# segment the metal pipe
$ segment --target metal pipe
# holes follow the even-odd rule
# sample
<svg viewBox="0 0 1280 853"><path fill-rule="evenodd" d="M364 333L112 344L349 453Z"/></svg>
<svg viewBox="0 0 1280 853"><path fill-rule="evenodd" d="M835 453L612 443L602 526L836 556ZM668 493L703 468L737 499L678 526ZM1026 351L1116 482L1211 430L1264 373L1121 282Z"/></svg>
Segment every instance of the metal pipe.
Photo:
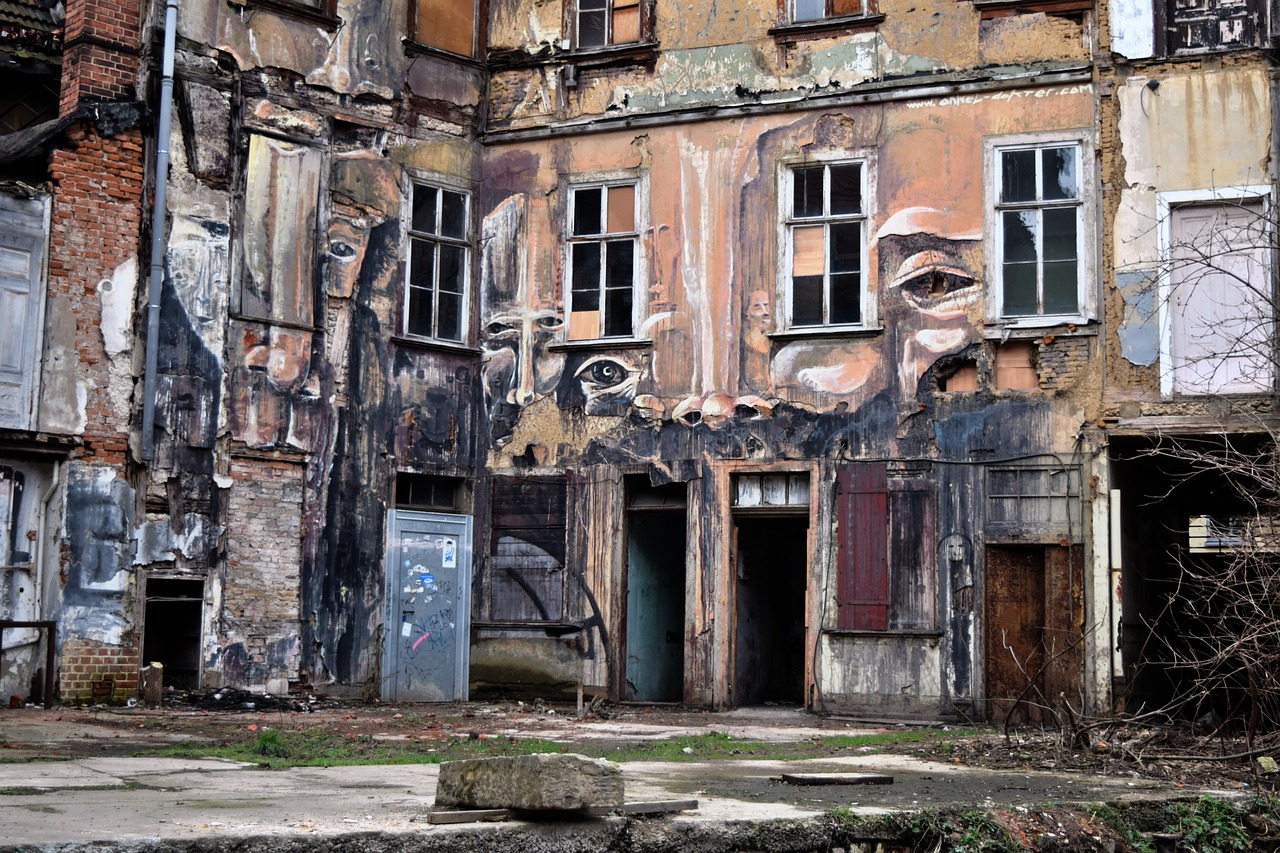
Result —
<svg viewBox="0 0 1280 853"><path fill-rule="evenodd" d="M158 123L156 134L155 185L152 221L150 283L147 313L146 352L141 430L141 458L149 462L154 456L154 422L157 376L159 313L163 274L170 129L176 34L177 0L166 0L164 42Z"/></svg>

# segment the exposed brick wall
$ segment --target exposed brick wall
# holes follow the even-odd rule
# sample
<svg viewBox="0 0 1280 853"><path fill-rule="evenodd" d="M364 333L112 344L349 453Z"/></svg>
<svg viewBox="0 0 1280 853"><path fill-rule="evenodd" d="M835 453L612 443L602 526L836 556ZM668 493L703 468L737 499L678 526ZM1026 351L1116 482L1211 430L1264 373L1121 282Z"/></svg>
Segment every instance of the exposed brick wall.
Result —
<svg viewBox="0 0 1280 853"><path fill-rule="evenodd" d="M55 185L49 258L48 293L50 300L66 300L76 318L76 343L79 359L79 377L87 389L84 457L123 467L126 455L129 411L115 411L108 393L108 371L100 325L101 308L97 292L98 283L111 275L115 268L136 253L140 244L144 176L142 136L136 129L106 139L91 128L70 128L67 145L51 157L51 175Z"/></svg>
<svg viewBox="0 0 1280 853"><path fill-rule="evenodd" d="M110 699L101 701L121 701L137 694L140 662L136 644L120 646L102 644L78 638L69 638L62 643L59 673L60 696L63 701L92 699L94 682L113 681L113 690Z"/></svg>
<svg viewBox="0 0 1280 853"><path fill-rule="evenodd" d="M132 98L136 90L139 60L138 49L140 38L142 5L140 0L70 0L66 8L63 65L60 111L65 114L83 101L106 101Z"/></svg>
<svg viewBox="0 0 1280 853"><path fill-rule="evenodd" d="M1040 386L1046 389L1063 389L1071 386L1088 366L1090 355L1090 337L1061 337L1042 342L1038 347L1037 364L1039 370Z"/></svg>
<svg viewBox="0 0 1280 853"><path fill-rule="evenodd" d="M222 591L223 644L240 644L248 658L234 663L239 672L224 672L230 682L264 683L267 678L297 677L297 656L292 646L299 632L302 518L305 466L291 461L233 457L227 507L227 567Z"/></svg>

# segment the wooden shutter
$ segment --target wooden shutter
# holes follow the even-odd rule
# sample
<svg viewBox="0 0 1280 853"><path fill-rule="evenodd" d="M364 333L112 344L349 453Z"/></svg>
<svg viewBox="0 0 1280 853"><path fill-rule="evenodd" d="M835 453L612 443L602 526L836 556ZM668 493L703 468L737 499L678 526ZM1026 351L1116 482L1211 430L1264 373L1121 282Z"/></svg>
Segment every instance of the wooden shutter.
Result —
<svg viewBox="0 0 1280 853"><path fill-rule="evenodd" d="M877 463L846 465L839 470L837 480L838 554L838 628L860 630L885 630L888 626L889 597L888 580L888 502L886 465Z"/></svg>
<svg viewBox="0 0 1280 853"><path fill-rule="evenodd" d="M497 621L562 621L565 611L566 478L561 475L542 477L495 477L492 481L491 511L492 515L487 580L491 591L490 618Z"/></svg>

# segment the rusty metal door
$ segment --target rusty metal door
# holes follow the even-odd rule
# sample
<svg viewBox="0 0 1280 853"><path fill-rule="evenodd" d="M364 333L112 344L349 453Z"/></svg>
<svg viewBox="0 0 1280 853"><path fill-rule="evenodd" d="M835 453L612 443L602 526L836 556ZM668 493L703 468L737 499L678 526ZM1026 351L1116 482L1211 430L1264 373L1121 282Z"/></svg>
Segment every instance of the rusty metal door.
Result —
<svg viewBox="0 0 1280 853"><path fill-rule="evenodd" d="M472 518L462 515L393 509L389 514L386 565L386 608L382 698L386 701L465 701L468 697L469 631L472 545Z"/></svg>
<svg viewBox="0 0 1280 853"><path fill-rule="evenodd" d="M986 557L985 598L985 650L987 711L990 719L1003 720L1013 706L1022 703L1017 720L1036 722L1043 718L1040 707L1043 703L1041 678L1036 677L1041 668L1045 617L1045 567L1043 547L988 547Z"/></svg>

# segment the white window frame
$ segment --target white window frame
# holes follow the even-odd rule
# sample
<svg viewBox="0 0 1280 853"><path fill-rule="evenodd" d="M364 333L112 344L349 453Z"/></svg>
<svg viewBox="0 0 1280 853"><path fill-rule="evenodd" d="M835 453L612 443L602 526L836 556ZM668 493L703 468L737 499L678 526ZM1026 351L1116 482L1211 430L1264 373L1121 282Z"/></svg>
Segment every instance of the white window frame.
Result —
<svg viewBox="0 0 1280 853"><path fill-rule="evenodd" d="M1169 309L1172 294L1171 266L1173 246L1172 225L1173 208L1182 206L1260 202L1263 207L1263 221L1267 223L1268 237L1272 238L1271 218L1273 209L1272 188L1267 185L1238 185L1196 190L1158 192L1156 198L1157 231L1159 262L1157 276L1160 382L1160 392L1163 399L1172 399L1174 395L1173 347L1172 338L1172 313ZM1272 257L1268 255L1267 277L1270 282ZM1280 318L1272 317L1273 324Z"/></svg>
<svg viewBox="0 0 1280 853"><path fill-rule="evenodd" d="M876 156L872 151L856 151L827 154L779 162L777 179L778 195L777 211L779 244L776 293L779 308L776 312L779 331L800 334L821 334L878 329L877 305L871 294L870 236L874 218ZM793 226L854 222L861 224L860 267L860 321L856 323L836 323L824 322L830 307L830 239L824 239L823 324L796 326L793 320L792 300ZM793 216L793 177L795 169L820 166L860 165L862 212L857 215L846 215L797 218ZM829 188L824 177L824 211L828 208Z"/></svg>
<svg viewBox="0 0 1280 853"><path fill-rule="evenodd" d="M1095 177L1095 160L1089 132L1082 130L1059 131L991 137L984 141L987 197L984 253L987 259L988 287L987 322L1009 328L1035 328L1068 324L1082 324L1096 318L1096 290ZM1006 205L1001 202L1002 177L1001 153L1013 150L1038 150L1074 146L1077 150L1078 185L1076 247L1077 269L1077 311L1057 314L1006 315L1004 308L1003 253L1003 211L1015 209L1042 209L1066 206L1071 202L1054 200ZM1041 277L1043 265L1043 247L1037 246L1037 277ZM1037 297L1043 299L1043 283L1038 279ZM1037 170L1042 161L1037 156ZM1042 228L1037 234L1042 241Z"/></svg>
<svg viewBox="0 0 1280 853"><path fill-rule="evenodd" d="M563 343L604 342L614 343L640 340L639 331L647 309L648 277L644 237L648 232L649 210L649 186L647 173L627 170L573 176L561 182L565 200L565 218L562 230L562 288L565 320L562 338ZM582 243L604 243L628 236L633 240L632 301L630 332L626 335L607 336L603 334L604 277L607 269L602 252L600 296L601 300L601 335L573 339L569 335L573 311L573 246ZM629 232L614 232L575 236L573 232L577 191L628 185L635 187L634 229ZM601 216L607 216L607 202Z"/></svg>
<svg viewBox="0 0 1280 853"><path fill-rule="evenodd" d="M838 14L826 11L831 8L833 0L819 0L823 5L824 11L822 15L815 17L797 18L797 5L800 0L788 0L787 7L788 20L795 24L812 24L824 21L852 18L866 17L874 13L876 6L875 0L861 0L862 12Z"/></svg>
<svg viewBox="0 0 1280 853"><path fill-rule="evenodd" d="M399 333L404 339L427 341L447 346L466 347L470 340L473 312L475 236L473 217L473 195L471 187L455 178L432 173L406 171L402 189L402 235L404 250L403 274L401 280ZM428 335L409 331L412 261L415 241L461 247L464 251L463 292L461 302L460 334L458 339L437 337L440 264L434 264L432 319L432 333ZM412 226L413 199L418 187L462 195L465 203L465 236L461 239L435 234L415 232ZM441 214L441 206L437 204L437 223Z"/></svg>

